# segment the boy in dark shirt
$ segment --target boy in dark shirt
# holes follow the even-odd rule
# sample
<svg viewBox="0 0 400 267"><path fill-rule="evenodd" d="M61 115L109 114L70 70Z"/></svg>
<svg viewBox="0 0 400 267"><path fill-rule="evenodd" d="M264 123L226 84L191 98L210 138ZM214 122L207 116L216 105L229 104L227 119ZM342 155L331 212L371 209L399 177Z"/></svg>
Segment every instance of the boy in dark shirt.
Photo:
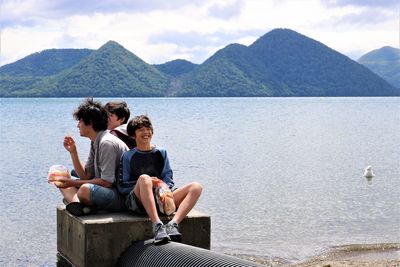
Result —
<svg viewBox="0 0 400 267"><path fill-rule="evenodd" d="M181 235L179 232L179 224L195 205L201 194L202 190L202 185L196 182L193 182L173 190L173 197L175 205L177 209L173 219L165 225L161 221L158 215L156 203L153 190L153 185L157 178L162 180L172 189L174 185L173 178L173 173L170 166L166 150L150 143L153 135L153 127L148 116L141 115L133 118L128 124L127 128L128 134L135 139L137 146L133 149L125 152L121 158L120 173L118 184L118 189L126 198L125 202L129 210L141 214L148 214L153 225L154 241L155 244L162 244L170 240L177 241L181 241Z"/></svg>
<svg viewBox="0 0 400 267"><path fill-rule="evenodd" d="M108 129L110 133L116 136L120 139L127 145L129 149L131 149L136 146L135 140L127 134L127 123L129 119L130 115L130 111L126 102L124 101L118 102L120 101L111 101L106 103L104 107L109 112L108 121Z"/></svg>

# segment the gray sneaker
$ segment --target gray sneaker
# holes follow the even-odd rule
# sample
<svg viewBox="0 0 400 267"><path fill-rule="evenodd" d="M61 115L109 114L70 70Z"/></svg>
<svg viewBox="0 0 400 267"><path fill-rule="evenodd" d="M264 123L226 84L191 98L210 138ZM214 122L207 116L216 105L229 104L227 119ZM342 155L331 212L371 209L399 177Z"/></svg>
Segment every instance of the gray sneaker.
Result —
<svg viewBox="0 0 400 267"><path fill-rule="evenodd" d="M166 226L161 223L157 223L159 224L153 224L154 242L155 245L161 245L169 242L170 241L170 237L168 235L166 231Z"/></svg>
<svg viewBox="0 0 400 267"><path fill-rule="evenodd" d="M181 242L182 240L182 236L180 232L179 231L179 225L176 223L168 223L166 226L166 231L171 240L177 242Z"/></svg>

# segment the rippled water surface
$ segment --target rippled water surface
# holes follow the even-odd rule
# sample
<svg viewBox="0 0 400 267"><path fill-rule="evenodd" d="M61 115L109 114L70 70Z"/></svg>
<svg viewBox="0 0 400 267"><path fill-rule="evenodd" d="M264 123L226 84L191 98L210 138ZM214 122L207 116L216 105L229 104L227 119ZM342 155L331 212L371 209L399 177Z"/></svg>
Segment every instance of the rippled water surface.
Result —
<svg viewBox="0 0 400 267"><path fill-rule="evenodd" d="M281 258L291 261L302 260L331 246L364 243L387 243L400 242L400 98L149 98L125 98L135 115L146 113L152 118L155 129L154 143L168 148L177 186L195 180L204 184L204 192L196 208L210 215L212 220L212 247L214 251L233 254L248 254L271 258ZM45 181L49 166L55 164L73 165L62 145L64 134L75 135L82 160L86 159L89 147L89 140L79 137L72 111L83 99L0 99L1 132L0 153L0 266L56 266L56 206L61 203L60 193ZM362 176L366 165L373 165L376 177L369 181ZM111 99L101 99L104 104Z"/></svg>

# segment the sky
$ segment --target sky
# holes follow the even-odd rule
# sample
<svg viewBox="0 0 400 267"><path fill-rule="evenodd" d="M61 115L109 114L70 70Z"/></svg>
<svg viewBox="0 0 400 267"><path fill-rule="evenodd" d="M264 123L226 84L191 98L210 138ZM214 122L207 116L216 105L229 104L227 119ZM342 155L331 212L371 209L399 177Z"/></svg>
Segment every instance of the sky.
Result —
<svg viewBox="0 0 400 267"><path fill-rule="evenodd" d="M268 32L277 28L288 28L322 43L356 61L363 54L385 46L399 47L400 39L400 0L212 0L35 0L0 0L0 66L14 62L33 53L54 48L84 48L97 49L110 40L117 42L149 64L160 64L176 59L183 59L200 64L219 50L232 43L249 45Z"/></svg>

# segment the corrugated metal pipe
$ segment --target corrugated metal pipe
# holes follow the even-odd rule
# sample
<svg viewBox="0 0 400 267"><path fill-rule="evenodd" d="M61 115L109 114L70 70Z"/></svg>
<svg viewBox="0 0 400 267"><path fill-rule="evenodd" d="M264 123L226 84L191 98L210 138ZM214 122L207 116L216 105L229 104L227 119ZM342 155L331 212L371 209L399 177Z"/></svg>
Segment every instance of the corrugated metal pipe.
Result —
<svg viewBox="0 0 400 267"><path fill-rule="evenodd" d="M145 241L140 241L133 244L124 251L119 258L117 266L122 267L130 266L131 267L137 266L144 267L156 267L160 266L177 267L181 266L186 267L228 267L266 266L249 261L231 256L216 253L208 250L179 243L173 242L158 246L154 245L150 240Z"/></svg>

